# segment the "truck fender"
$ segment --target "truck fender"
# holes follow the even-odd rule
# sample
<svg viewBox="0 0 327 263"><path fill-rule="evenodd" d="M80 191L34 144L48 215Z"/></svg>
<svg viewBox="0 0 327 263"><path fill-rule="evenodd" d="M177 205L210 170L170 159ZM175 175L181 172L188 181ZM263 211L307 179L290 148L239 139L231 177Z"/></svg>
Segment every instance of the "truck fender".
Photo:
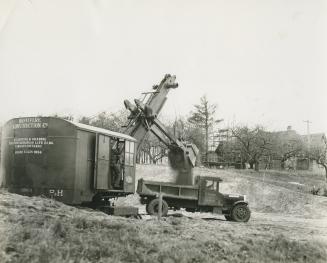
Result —
<svg viewBox="0 0 327 263"><path fill-rule="evenodd" d="M248 206L248 202L247 201L243 201L242 200L238 201L237 200L234 204L233 202L233 207L237 205L238 204L243 204Z"/></svg>

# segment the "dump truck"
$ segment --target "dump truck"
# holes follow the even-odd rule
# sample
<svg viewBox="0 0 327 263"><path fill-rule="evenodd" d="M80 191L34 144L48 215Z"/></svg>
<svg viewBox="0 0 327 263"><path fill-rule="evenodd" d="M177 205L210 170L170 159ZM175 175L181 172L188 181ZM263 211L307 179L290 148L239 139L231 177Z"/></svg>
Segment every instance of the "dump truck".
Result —
<svg viewBox="0 0 327 263"><path fill-rule="evenodd" d="M194 185L181 185L170 183L155 181L148 181L141 179L138 182L137 192L140 197L140 202L145 205L147 213L153 215L157 215L159 208L159 195L162 195L162 215L165 216L168 214L168 209L178 210L184 208L190 212L208 212L216 214L223 214L228 221L245 222L249 220L251 213L245 195L227 194L222 194L219 190L219 186L222 181L222 179L218 177L208 176L197 176Z"/></svg>

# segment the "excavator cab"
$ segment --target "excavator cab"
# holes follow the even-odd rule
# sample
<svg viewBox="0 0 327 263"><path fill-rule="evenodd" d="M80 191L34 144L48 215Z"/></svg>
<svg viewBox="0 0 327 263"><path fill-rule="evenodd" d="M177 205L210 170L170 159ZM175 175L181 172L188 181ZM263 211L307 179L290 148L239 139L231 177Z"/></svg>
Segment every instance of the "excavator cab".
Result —
<svg viewBox="0 0 327 263"><path fill-rule="evenodd" d="M96 160L97 158L95 173L96 178L95 183L96 190L108 190L112 193L119 195L120 192L134 192L135 174L135 153L134 155L136 141L113 137L98 135L97 141Z"/></svg>

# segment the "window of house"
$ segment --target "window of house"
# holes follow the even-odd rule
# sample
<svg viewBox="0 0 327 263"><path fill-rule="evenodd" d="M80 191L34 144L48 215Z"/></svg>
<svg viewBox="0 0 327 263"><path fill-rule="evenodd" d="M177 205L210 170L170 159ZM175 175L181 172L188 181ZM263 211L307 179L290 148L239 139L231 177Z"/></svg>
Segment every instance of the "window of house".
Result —
<svg viewBox="0 0 327 263"><path fill-rule="evenodd" d="M135 165L134 164L134 153L135 143L130 141L125 141L125 164L131 166Z"/></svg>

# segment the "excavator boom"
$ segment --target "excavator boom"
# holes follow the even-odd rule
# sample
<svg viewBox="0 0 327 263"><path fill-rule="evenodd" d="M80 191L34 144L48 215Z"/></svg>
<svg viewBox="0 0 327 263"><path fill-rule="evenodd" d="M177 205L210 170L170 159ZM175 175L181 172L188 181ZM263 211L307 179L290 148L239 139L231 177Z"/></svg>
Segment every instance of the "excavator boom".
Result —
<svg viewBox="0 0 327 263"><path fill-rule="evenodd" d="M129 122L126 127L125 133L136 138L138 142L136 149L139 153L144 140L149 132L153 133L157 138L167 146L169 150L168 157L172 168L178 171L179 176L177 178L177 183L192 184L193 182L191 168L195 166L196 157L198 153L198 148L193 144L188 144L176 138L169 133L161 122L157 118L167 99L167 95L171 89L175 89L179 86L175 81L177 77L167 74L160 83L161 84L153 86L153 91L144 93L144 95L150 95L147 100L143 99L142 101L137 99L134 100L135 104L134 104L127 100L124 101L125 107L130 111Z"/></svg>

